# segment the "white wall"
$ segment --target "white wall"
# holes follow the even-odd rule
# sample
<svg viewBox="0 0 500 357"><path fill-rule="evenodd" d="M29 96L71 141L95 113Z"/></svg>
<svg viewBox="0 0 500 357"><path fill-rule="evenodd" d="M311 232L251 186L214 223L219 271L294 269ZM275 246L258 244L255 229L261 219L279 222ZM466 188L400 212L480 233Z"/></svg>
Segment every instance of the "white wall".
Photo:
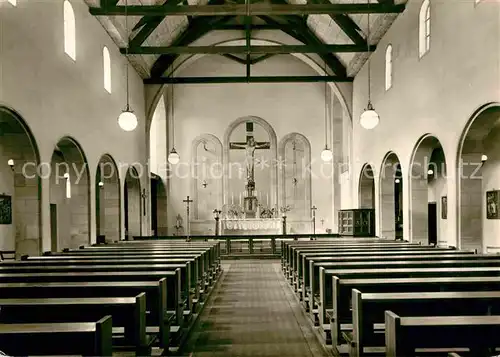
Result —
<svg viewBox="0 0 500 357"><path fill-rule="evenodd" d="M323 83L292 84L282 83L272 84L176 85L174 101L175 107L175 146L181 157L181 163L189 162L191 155L191 144L194 138L205 133L213 134L223 141L225 131L232 122L241 117L256 116L266 120L275 130L278 142L286 135L292 132L297 132L305 135L311 144L313 180L312 204L318 207L316 217L325 219L324 228L334 228L332 201L333 186L331 174L331 165L322 165L320 154L324 147L324 117L325 99ZM219 76L244 75L245 67L220 56L205 56L179 72L175 76ZM271 75L314 75L314 70L299 60L291 56L275 56L252 67L252 75L258 76ZM179 213L185 218L185 205L182 201L190 192L189 180L173 178L169 186L169 228L175 224L175 216ZM314 178L321 175L321 169L331 177L323 178ZM179 174L186 174L186 166L178 165L184 169Z"/></svg>
<svg viewBox="0 0 500 357"><path fill-rule="evenodd" d="M353 138L354 180L358 180L362 165L366 162L373 162L378 173L384 155L392 149L400 158L404 177L407 177L411 154L418 139L427 133L431 133L439 139L444 150L448 168L455 168L458 143L465 124L475 110L486 103L500 100L499 81L500 27L498 15L499 3L494 1L483 1L476 5L474 0L452 1L431 1L432 38L430 52L420 59L418 52L418 17L422 0L409 0L405 12L400 15L380 42L377 50L372 56L372 101L381 118L381 124L371 132L360 128L357 120L367 104L367 65L357 76L354 83L353 108L354 128ZM456 173L451 169L448 175L448 215L447 230L448 244L457 245L457 192L452 175ZM389 44L393 44L393 87L385 92L384 77L385 48ZM404 189L404 217L409 217L408 190L407 185ZM405 238L409 237L408 226L405 223Z"/></svg>
<svg viewBox="0 0 500 357"><path fill-rule="evenodd" d="M4 1L0 4L0 103L17 111L25 120L33 133L39 149L42 162L50 162L54 146L62 136L72 136L84 150L90 168L91 210L91 237L95 240L95 171L101 154L108 153L119 163L146 162L143 86L141 79L131 69L131 106L139 118L139 127L132 133L123 132L118 126L116 118L125 107L125 62L115 45L97 20L89 14L88 7L82 0L72 0L76 18L77 47L76 63L63 52L63 0L41 1L18 0L16 8ZM42 180L42 224L43 250L50 250L49 180ZM104 90L103 81L102 48L105 44L110 50L112 65L112 95Z"/></svg>

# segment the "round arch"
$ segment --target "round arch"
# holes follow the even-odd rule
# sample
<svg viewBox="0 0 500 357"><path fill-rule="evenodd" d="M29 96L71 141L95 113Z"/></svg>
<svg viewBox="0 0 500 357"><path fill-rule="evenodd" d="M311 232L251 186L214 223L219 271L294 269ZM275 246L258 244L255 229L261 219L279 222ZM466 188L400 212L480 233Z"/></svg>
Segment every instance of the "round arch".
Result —
<svg viewBox="0 0 500 357"><path fill-rule="evenodd" d="M277 158L277 137L275 132L271 125L265 119L255 116L245 116L237 119L230 124L226 130L224 135L222 164L223 168L223 203L228 204L229 181L227 177L229 172L229 155L230 137L234 130L240 125L246 122L251 122L260 126L265 130L269 137L270 141L271 158L276 162ZM270 206L273 207L278 204L277 180L278 176L277 171L277 165L271 165L271 197Z"/></svg>
<svg viewBox="0 0 500 357"><path fill-rule="evenodd" d="M156 107L162 95L166 85L158 85L149 94L150 104L147 109L146 126L148 129ZM349 104L349 92L341 88L335 83L328 83L328 84L339 100L352 123L352 108ZM290 54L303 62L320 75L327 75L330 73L325 73L321 58L314 58L306 54ZM188 67L194 62L207 55L205 54L196 54L194 55L188 55L180 57L176 60L173 66L174 72L178 72ZM289 38L284 39L266 38L261 34L258 38L253 37L251 41L257 45L283 45L295 43L293 39ZM207 43L206 45L216 46L217 45L236 45L245 43L245 39L238 35L236 38L230 38L220 41ZM172 73L165 72L170 75Z"/></svg>
<svg viewBox="0 0 500 357"><path fill-rule="evenodd" d="M107 241L116 241L120 240L121 234L121 196L120 191L121 185L118 167L115 160L110 154L107 153L102 155L97 166L96 172L95 189L96 196L95 198L96 202L95 206L96 212L96 233L98 242Z"/></svg>
<svg viewBox="0 0 500 357"><path fill-rule="evenodd" d="M403 226L403 190L404 186L403 182L401 162L397 154L390 150L383 158L380 170L379 181L379 218L380 236L391 239L398 239L402 238Z"/></svg>
<svg viewBox="0 0 500 357"><path fill-rule="evenodd" d="M209 167L209 176L203 179L214 182L216 188L211 190L212 197L215 196L215 202L212 202L214 205L209 212L204 213L210 213L211 218L213 208L221 209L223 202L222 194L223 190L223 181L219 171L222 169L223 146L219 138L211 133L205 133L194 138L191 144L191 163L194 166L191 171L194 175L191 175L191 194L195 203L193 206L193 211L194 219L199 219L200 204L205 200L199 200L200 192L200 185L199 180L201 175L199 171L198 148L201 144L205 144L210 143L215 150L214 154L215 156L214 160L211 164L214 166Z"/></svg>
<svg viewBox="0 0 500 357"><path fill-rule="evenodd" d="M360 172L358 184L358 207L364 209L362 208L371 209L375 209L375 175L372 164L365 163L362 167Z"/></svg>
<svg viewBox="0 0 500 357"><path fill-rule="evenodd" d="M409 191L409 216L407 222L409 226L410 241L417 243L426 244L437 245L440 237L445 238L447 233L447 188L446 171L447 171L445 154L441 143L437 136L430 133L426 133L419 138L414 146L410 159L410 163L407 180ZM437 214L441 211L441 215Z"/></svg>
<svg viewBox="0 0 500 357"><path fill-rule="evenodd" d="M87 158L83 149L79 142L71 136L63 136L56 143L51 160L50 194L51 214L51 225L56 225L57 229L51 229L51 250L56 251L67 248L73 249L83 245L88 245L91 239L90 234L91 230L90 226L91 206L90 173Z"/></svg>
<svg viewBox="0 0 500 357"><path fill-rule="evenodd" d="M286 195L287 186L286 183L286 173L285 169L286 165L285 160L286 160L286 148L287 144L296 140L299 141L303 148L304 152L304 156L303 169L309 168L311 164L311 145L309 140L302 134L296 132L292 132L284 136L280 141L278 147L278 153L279 161L285 163L284 165L281 165L280 176L280 181L279 179L281 190L279 200L281 208L287 206ZM312 183L311 170L308 170L305 176L304 184L305 186L303 202L303 213L299 218L305 219L310 213L310 209L312 206ZM303 172L301 172L301 176L303 176Z"/></svg>
<svg viewBox="0 0 500 357"><path fill-rule="evenodd" d="M495 238L499 236L500 230L497 219L488 219L489 214L487 209L490 192L496 188L493 178L499 176L494 174L494 167L499 164L500 160L497 154L500 150L493 144L499 141L500 109L500 102L489 102L476 109L469 118L461 134L457 148L456 183L457 225L457 244L459 249L475 249L481 252L500 252L500 242ZM487 155L489 160L482 162L482 155Z"/></svg>
<svg viewBox="0 0 500 357"><path fill-rule="evenodd" d="M8 175L3 182L12 181L11 187L4 187L3 192L12 192L11 205L11 227L4 235L4 249L15 251L16 258L25 255L37 255L41 253L43 248L42 244L41 195L41 177L37 173L37 169L41 161L39 149L35 138L29 126L20 113L8 106L0 103L0 119L4 125L12 126L12 143L6 138L2 138L0 144L5 161L1 164L2 172ZM14 162L12 168L8 163L11 158Z"/></svg>
<svg viewBox="0 0 500 357"><path fill-rule="evenodd" d="M140 176L137 169L134 165L130 165L127 170L125 177L124 192L123 194L124 198L125 220L125 235L127 240L131 239L135 236L142 236L142 218L144 214L142 193Z"/></svg>

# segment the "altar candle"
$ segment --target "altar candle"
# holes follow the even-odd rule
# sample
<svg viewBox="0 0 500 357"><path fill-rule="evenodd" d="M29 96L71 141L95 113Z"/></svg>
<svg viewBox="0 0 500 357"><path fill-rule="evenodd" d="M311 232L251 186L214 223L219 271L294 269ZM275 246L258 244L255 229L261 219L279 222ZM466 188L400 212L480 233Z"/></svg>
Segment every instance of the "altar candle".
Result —
<svg viewBox="0 0 500 357"><path fill-rule="evenodd" d="M231 195L231 204L234 204L234 197L232 192Z"/></svg>
<svg viewBox="0 0 500 357"><path fill-rule="evenodd" d="M239 198L239 203L241 206L242 202L242 195L240 191Z"/></svg>
<svg viewBox="0 0 500 357"><path fill-rule="evenodd" d="M269 206L269 195L270 194L266 193L266 206Z"/></svg>

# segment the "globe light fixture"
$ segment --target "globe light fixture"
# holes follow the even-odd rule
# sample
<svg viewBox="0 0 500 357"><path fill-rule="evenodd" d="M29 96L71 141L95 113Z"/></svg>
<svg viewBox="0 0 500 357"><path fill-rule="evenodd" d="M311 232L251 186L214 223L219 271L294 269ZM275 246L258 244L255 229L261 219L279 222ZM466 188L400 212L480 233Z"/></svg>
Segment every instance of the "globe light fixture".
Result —
<svg viewBox="0 0 500 357"><path fill-rule="evenodd" d="M136 115L135 115L133 111L132 112L127 104L127 107L120 115L118 119L118 123L121 129L128 132L135 130L138 124L138 120Z"/></svg>
<svg viewBox="0 0 500 357"><path fill-rule="evenodd" d="M360 117L360 124L364 129L369 130L374 129L380 123L380 118L378 114L373 107L371 100L371 57L368 57L368 103L366 108L363 112ZM370 53L370 14L368 11L367 18L367 31L366 40L368 49L367 53ZM368 0L368 8L370 5L370 0Z"/></svg>
<svg viewBox="0 0 500 357"><path fill-rule="evenodd" d="M397 179L395 179L395 183L398 184L401 182L399 178Z"/></svg>
<svg viewBox="0 0 500 357"><path fill-rule="evenodd" d="M174 165L178 163L180 161L180 157L175 148L172 148L172 149L168 156L168 161L169 163Z"/></svg>
<svg viewBox="0 0 500 357"><path fill-rule="evenodd" d="M483 163L487 161L488 160L488 156L483 154L481 157L481 160Z"/></svg>
<svg viewBox="0 0 500 357"><path fill-rule="evenodd" d="M360 125L365 129L370 130L375 128L379 124L380 120L380 118L378 114L374 109L371 102L369 100L367 107L361 115L360 118Z"/></svg>
<svg viewBox="0 0 500 357"><path fill-rule="evenodd" d="M325 162L330 162L333 158L333 154L331 150L330 150L326 145L324 149L321 153L321 159Z"/></svg>
<svg viewBox="0 0 500 357"><path fill-rule="evenodd" d="M13 159L9 159L7 162L8 166L13 170L14 170L14 161Z"/></svg>
<svg viewBox="0 0 500 357"><path fill-rule="evenodd" d="M427 172L428 175L433 175L434 173L435 172L431 169L430 168Z"/></svg>
<svg viewBox="0 0 500 357"><path fill-rule="evenodd" d="M98 184L98 185L101 189L104 185L104 184L101 180Z"/></svg>

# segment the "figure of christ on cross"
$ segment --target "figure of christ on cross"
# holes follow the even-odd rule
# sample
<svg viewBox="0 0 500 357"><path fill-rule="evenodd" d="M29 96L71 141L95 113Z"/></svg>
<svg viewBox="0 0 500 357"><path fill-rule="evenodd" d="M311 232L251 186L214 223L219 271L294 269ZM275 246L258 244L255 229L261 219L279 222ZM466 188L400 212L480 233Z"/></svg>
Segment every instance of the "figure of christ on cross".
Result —
<svg viewBox="0 0 500 357"><path fill-rule="evenodd" d="M255 150L260 149L270 149L270 142L256 142L253 133L253 122L247 122L246 125L247 137L246 142L230 142L230 149L241 149L246 151L246 163L247 185L250 187L254 187L255 178L254 173L254 168Z"/></svg>

